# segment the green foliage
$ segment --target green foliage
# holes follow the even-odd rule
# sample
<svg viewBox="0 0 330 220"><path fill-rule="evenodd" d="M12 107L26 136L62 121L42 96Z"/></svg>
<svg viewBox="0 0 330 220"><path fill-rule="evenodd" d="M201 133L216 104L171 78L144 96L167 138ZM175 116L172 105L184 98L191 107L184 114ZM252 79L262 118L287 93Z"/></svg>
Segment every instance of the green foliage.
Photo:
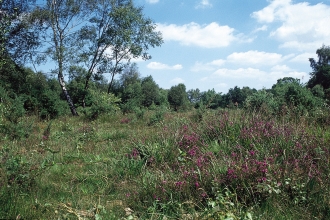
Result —
<svg viewBox="0 0 330 220"><path fill-rule="evenodd" d="M294 110L295 114L301 115L308 113L313 114L317 108L321 108L324 102L321 97L317 96L322 95L322 89L319 87L317 87L312 91L301 85L299 79L290 78L290 77L288 78L284 78L278 80L277 84L273 85L272 90L271 90L277 103L277 109L279 112L283 105ZM319 95L314 97L313 93Z"/></svg>
<svg viewBox="0 0 330 220"><path fill-rule="evenodd" d="M250 110L254 111L263 112L267 112L271 114L273 114L277 112L278 110L278 104L275 99L272 93L268 92L265 90L261 90L255 93L254 93L246 98L245 103L245 107Z"/></svg>
<svg viewBox="0 0 330 220"><path fill-rule="evenodd" d="M23 97L17 97L13 99L9 98L6 94L6 91L0 86L0 95L2 100L0 103L0 132L3 136L3 138L10 137L10 139L14 139L27 138L31 132L32 123L22 117L26 114L25 113Z"/></svg>
<svg viewBox="0 0 330 220"><path fill-rule="evenodd" d="M312 89L312 91L311 89L313 95L316 97L324 99L323 98L325 97L325 93L323 87L320 85L315 85Z"/></svg>
<svg viewBox="0 0 330 220"><path fill-rule="evenodd" d="M120 84L125 88L129 85L134 84L142 81L141 80L141 79L137 64L135 63L131 63L133 64L129 65L125 68L124 69L120 76Z"/></svg>
<svg viewBox="0 0 330 220"><path fill-rule="evenodd" d="M101 92L91 91L91 96L92 94L91 101L91 107L86 110L86 114L89 119L94 120L98 118L101 114L110 114L115 112L120 109L119 108L118 104L120 101L120 99L116 97L112 94L108 94L104 92Z"/></svg>
<svg viewBox="0 0 330 220"><path fill-rule="evenodd" d="M214 89L203 92L202 91L200 99L200 103L196 103L198 104L194 106L196 107L204 107L208 108L215 109L219 107L222 101L221 93L216 93Z"/></svg>
<svg viewBox="0 0 330 220"><path fill-rule="evenodd" d="M316 51L316 52L318 56L318 61L316 61L312 58L309 59L311 68L314 70L310 73L311 77L307 84L309 88L312 88L317 85L321 85L324 89L326 89L330 88L330 47L328 46L323 45L323 46Z"/></svg>
<svg viewBox="0 0 330 220"><path fill-rule="evenodd" d="M168 92L168 101L171 106L172 107L173 107L175 111L178 111L179 109L183 110L187 108L188 106L188 97L186 91L186 86L183 84L179 84L176 86L172 86Z"/></svg>
<svg viewBox="0 0 330 220"><path fill-rule="evenodd" d="M156 124L159 123L164 120L164 112L165 114L164 110L160 109L158 109L158 111L157 109L153 115L151 115L151 117L149 119L148 125L151 126Z"/></svg>
<svg viewBox="0 0 330 220"><path fill-rule="evenodd" d="M64 113L67 113L67 103L59 98L59 94L55 91L47 90L41 95L39 102L40 101L41 106L40 107L40 116L42 119L51 118L55 118L61 115L64 115Z"/></svg>
<svg viewBox="0 0 330 220"><path fill-rule="evenodd" d="M159 91L159 105L165 107L165 108L169 108L170 105L168 101L168 90L167 90L160 88Z"/></svg>
<svg viewBox="0 0 330 220"><path fill-rule="evenodd" d="M111 78L108 89L108 94L112 89L114 76L123 72L128 66L127 60L140 57L146 61L151 58L148 52L148 48L159 46L163 43L161 33L156 31L156 26L151 19L145 17L143 13L143 9L134 5L133 1L129 0L122 0L120 1L94 1L91 6L92 13L88 23L81 28L77 33L77 43L75 46L82 52L78 54L78 62L85 64L88 71L85 81L86 89L88 88L88 84L91 77L95 72L100 73L111 73Z"/></svg>
<svg viewBox="0 0 330 220"><path fill-rule="evenodd" d="M320 122L305 120L309 115L295 121L286 117L278 119L266 111L252 112L239 109L226 111L222 110L205 109L202 120L198 121L191 117L194 112L168 112L161 117L161 106L144 113L148 115L147 120L126 120L136 117L136 113L126 115L118 114L105 114L91 122L82 117L62 117L49 122L41 121L37 122L30 137L20 140L0 139L0 218L16 218L19 212L21 218L35 219L40 218L82 218L84 213L93 218L117 219L126 218L155 219L161 218L192 219L282 219L329 219L329 168L328 164L330 136L329 126ZM266 91L260 91L250 97L263 97L268 97ZM149 120L153 122L155 126L148 126ZM96 93L97 98L103 94Z"/></svg>
<svg viewBox="0 0 330 220"><path fill-rule="evenodd" d="M121 98L124 103L127 102L135 103L138 106L140 106L142 101L142 95L143 97L141 83L137 82L136 83L130 84L123 88L123 92L122 93Z"/></svg>
<svg viewBox="0 0 330 220"><path fill-rule="evenodd" d="M140 109L140 102L139 104L138 100L134 99L131 99L126 102L127 103L120 104L120 108L121 110L124 114L131 113L136 111L136 109Z"/></svg>
<svg viewBox="0 0 330 220"><path fill-rule="evenodd" d="M152 76L148 76L143 79L141 85L142 95L142 105L145 107L149 107L154 103L159 103L159 88L155 81L153 80Z"/></svg>
<svg viewBox="0 0 330 220"><path fill-rule="evenodd" d="M31 23L28 15L30 12L30 6L36 1L32 0L11 0L1 1L0 2L1 13L0 32L0 69L2 69L4 65L10 63L13 59L17 63L23 64L28 58L28 54L34 50L38 47L38 32L31 31L29 27L30 27ZM24 16L25 19L20 19Z"/></svg>
<svg viewBox="0 0 330 220"><path fill-rule="evenodd" d="M200 102L201 96L201 92L198 88L196 89L191 89L187 91L188 98L191 103L196 104L199 102Z"/></svg>
<svg viewBox="0 0 330 220"><path fill-rule="evenodd" d="M143 108L135 108L134 111L137 119L144 119L145 111Z"/></svg>
<svg viewBox="0 0 330 220"><path fill-rule="evenodd" d="M2 112L5 119L9 121L10 123L14 123L14 124L18 123L21 117L24 116L25 110L23 105L24 103L21 97L17 97L13 99L7 98L5 96L5 99L7 99L4 103Z"/></svg>

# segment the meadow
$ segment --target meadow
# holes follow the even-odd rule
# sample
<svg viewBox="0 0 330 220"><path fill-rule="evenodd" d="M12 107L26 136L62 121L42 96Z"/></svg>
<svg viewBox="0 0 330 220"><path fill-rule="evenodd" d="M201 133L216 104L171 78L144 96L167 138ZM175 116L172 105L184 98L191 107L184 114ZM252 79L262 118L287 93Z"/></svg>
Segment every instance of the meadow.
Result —
<svg viewBox="0 0 330 220"><path fill-rule="evenodd" d="M29 131L25 138L13 138L7 135L0 138L0 218L11 219L228 219L330 219L330 135L329 118L321 123L308 116L299 116L286 112L276 115L232 108L215 110L176 112L157 109L140 114L132 113L124 115L120 112L100 115L95 121L82 116L78 117L60 117L51 121L38 120L35 116L20 118L21 128Z"/></svg>

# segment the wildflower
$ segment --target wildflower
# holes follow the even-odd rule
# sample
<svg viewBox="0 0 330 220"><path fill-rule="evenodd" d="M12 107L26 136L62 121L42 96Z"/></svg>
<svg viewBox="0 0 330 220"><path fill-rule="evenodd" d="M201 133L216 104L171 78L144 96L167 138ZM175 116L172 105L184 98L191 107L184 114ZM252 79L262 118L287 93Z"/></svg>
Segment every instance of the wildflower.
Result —
<svg viewBox="0 0 330 220"><path fill-rule="evenodd" d="M182 186L184 182L180 181L176 182L175 181L175 185L178 187L181 187Z"/></svg>
<svg viewBox="0 0 330 220"><path fill-rule="evenodd" d="M229 179L233 179L238 177L235 175L235 171L232 169L228 168L227 175Z"/></svg>
<svg viewBox="0 0 330 220"><path fill-rule="evenodd" d="M122 124L126 124L130 122L130 119L128 118L124 118L119 122Z"/></svg>
<svg viewBox="0 0 330 220"><path fill-rule="evenodd" d="M204 192L200 195L204 198L207 197L207 193L205 192Z"/></svg>
<svg viewBox="0 0 330 220"><path fill-rule="evenodd" d="M249 152L251 156L253 156L257 153L256 152L252 150Z"/></svg>
<svg viewBox="0 0 330 220"><path fill-rule="evenodd" d="M190 156L195 156L196 154L196 150L197 149L193 148L189 150L188 153Z"/></svg>

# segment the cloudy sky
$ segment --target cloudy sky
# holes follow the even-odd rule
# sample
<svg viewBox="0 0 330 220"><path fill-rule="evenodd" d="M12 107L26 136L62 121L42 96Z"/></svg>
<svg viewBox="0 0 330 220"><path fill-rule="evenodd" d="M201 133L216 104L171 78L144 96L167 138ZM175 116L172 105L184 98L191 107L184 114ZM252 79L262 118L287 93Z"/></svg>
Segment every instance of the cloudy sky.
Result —
<svg viewBox="0 0 330 220"><path fill-rule="evenodd" d="M150 49L151 61L137 61L142 77L151 75L160 87L167 89L179 83L184 83L189 90L199 88L202 92L213 88L218 92L227 93L230 88L247 86L258 89L269 88L280 78L287 77L299 78L304 82L308 82L310 69L308 58L317 58L315 51L323 45L330 45L330 0L317 1L312 0L176 0L135 0L136 5L143 6L145 15L157 23L158 30L163 33L164 44L159 48Z"/></svg>

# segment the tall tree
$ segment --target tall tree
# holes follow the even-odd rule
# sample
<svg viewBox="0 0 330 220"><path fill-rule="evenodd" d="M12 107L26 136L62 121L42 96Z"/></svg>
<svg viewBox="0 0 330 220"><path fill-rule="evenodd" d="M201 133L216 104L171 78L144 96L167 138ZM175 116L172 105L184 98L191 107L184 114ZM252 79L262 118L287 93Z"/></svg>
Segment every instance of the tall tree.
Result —
<svg viewBox="0 0 330 220"><path fill-rule="evenodd" d="M316 51L317 57L318 55L318 59L317 61L313 58L309 58L311 68L314 70L310 73L311 77L307 84L307 85L310 89L319 84L319 85L323 86L324 89L329 89L330 87L330 46L324 46L324 45Z"/></svg>
<svg viewBox="0 0 330 220"><path fill-rule="evenodd" d="M47 0L46 5L41 8L36 8L34 15L39 18L47 29L43 34L44 41L49 43L46 51L45 52L54 62L56 66L53 72L57 74L58 81L61 87L63 94L65 97L70 108L72 115L76 116L78 114L68 92L64 78L64 73L70 65L74 52L73 47L76 41L74 37L80 26L90 17L91 11L91 1L83 0Z"/></svg>
<svg viewBox="0 0 330 220"><path fill-rule="evenodd" d="M31 51L39 46L38 36L38 32L32 31L30 27L32 22L34 22L29 15L33 4L36 0L0 0L0 68L8 59L20 64L25 63L26 59L30 56Z"/></svg>
<svg viewBox="0 0 330 220"><path fill-rule="evenodd" d="M152 76L148 76L144 78L143 79L141 85L143 98L142 96L142 102L143 106L148 107L150 107L154 102L154 104L159 103L160 94L159 93L159 87L153 79L153 77Z"/></svg>
<svg viewBox="0 0 330 220"><path fill-rule="evenodd" d="M141 80L140 73L138 69L138 67L136 63L133 63L129 65L122 71L120 78L120 82L122 86L122 87L126 87L130 84L131 84L142 81Z"/></svg>
<svg viewBox="0 0 330 220"><path fill-rule="evenodd" d="M187 91L188 98L191 103L195 104L199 102L200 102L201 98L201 94L202 95L199 89L198 88L196 89L191 89Z"/></svg>
<svg viewBox="0 0 330 220"><path fill-rule="evenodd" d="M156 25L151 19L147 18L143 15L143 8L134 6L133 0L95 0L93 17L89 21L81 30L79 33L80 52L78 57L80 62L84 64L88 69L88 73L85 82L85 89L88 89L89 82L93 74L111 73L111 79L108 88L108 93L110 92L113 80L115 75L121 72L132 58L137 58L141 57L145 60L152 58L148 53L149 47L161 46L162 42L161 32L155 31Z"/></svg>
<svg viewBox="0 0 330 220"><path fill-rule="evenodd" d="M188 102L189 102L187 93L186 92L186 87L184 84L180 83L180 84L171 87L168 93L168 100L169 104L175 109L176 112L180 107L186 107Z"/></svg>

